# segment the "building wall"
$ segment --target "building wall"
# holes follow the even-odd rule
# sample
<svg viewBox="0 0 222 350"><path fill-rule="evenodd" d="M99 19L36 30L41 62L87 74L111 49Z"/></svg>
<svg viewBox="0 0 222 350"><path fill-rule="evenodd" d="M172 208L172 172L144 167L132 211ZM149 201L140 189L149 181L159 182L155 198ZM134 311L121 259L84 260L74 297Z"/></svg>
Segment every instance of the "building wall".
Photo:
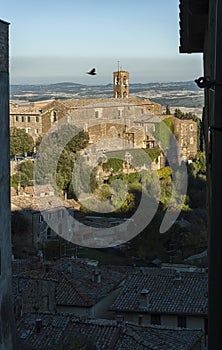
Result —
<svg viewBox="0 0 222 350"><path fill-rule="evenodd" d="M18 113L16 114L10 114L10 127L15 127L23 129L31 136L32 136L34 140L38 139L38 138L42 133L42 119L40 114L31 114L21 113L18 108Z"/></svg>
<svg viewBox="0 0 222 350"><path fill-rule="evenodd" d="M125 126L122 124L106 123L104 124L100 124L92 126L88 128L89 138L90 143L94 143L102 140L105 138L114 138L112 137L119 138L123 138L124 136Z"/></svg>
<svg viewBox="0 0 222 350"><path fill-rule="evenodd" d="M71 124L78 126L85 129L91 125L109 123L115 123L129 126L132 126L134 120L139 118L148 112L158 115L162 114L162 108L160 104L144 99L134 97L121 100L121 103L117 103L115 98L107 99L103 98L97 99L91 99L59 101L55 101L43 106L41 110L37 105L31 104L27 106L15 106L11 105L10 110L10 127L17 127L25 130L36 140L41 135L45 134L60 120L64 118Z"/></svg>
<svg viewBox="0 0 222 350"><path fill-rule="evenodd" d="M120 315L121 313L124 317L124 321L139 323L139 316L142 316L142 324L146 325L150 325L151 323L151 318L150 314L146 313L143 313L141 310L141 313L124 313L119 312ZM204 317L188 316L186 317L187 327L188 328L202 329L204 331L205 331L204 326ZM161 325L166 326L173 327L177 327L177 315L161 315Z"/></svg>
<svg viewBox="0 0 222 350"><path fill-rule="evenodd" d="M57 282L50 280L42 279L36 280L33 279L29 281L29 287L22 292L22 311L25 313L32 311L45 312L55 312L56 308L56 286Z"/></svg>
<svg viewBox="0 0 222 350"><path fill-rule="evenodd" d="M10 208L9 165L9 84L8 61L8 23L4 22L0 20L0 125L1 123L0 132L0 140L1 144L0 151L0 217L0 350L8 350L13 349L13 314L11 286L11 249L10 226Z"/></svg>
<svg viewBox="0 0 222 350"><path fill-rule="evenodd" d="M172 117L172 121L174 126L174 133L177 140L178 141L179 151L184 160L192 159L197 153L197 124L195 121L191 120L181 120L177 118Z"/></svg>

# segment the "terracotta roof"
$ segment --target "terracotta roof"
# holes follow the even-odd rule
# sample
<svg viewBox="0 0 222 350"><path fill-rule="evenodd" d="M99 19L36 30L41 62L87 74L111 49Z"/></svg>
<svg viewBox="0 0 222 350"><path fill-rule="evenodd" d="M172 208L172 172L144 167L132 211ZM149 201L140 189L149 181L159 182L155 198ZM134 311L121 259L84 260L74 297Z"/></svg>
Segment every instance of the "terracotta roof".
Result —
<svg viewBox="0 0 222 350"><path fill-rule="evenodd" d="M136 105L158 104L147 99L138 97L129 97L127 98L120 99L112 98L98 98L86 99L88 98L83 99L79 99L63 100L62 103L67 107L71 109L73 108L84 107L105 107L133 105L138 106Z"/></svg>
<svg viewBox="0 0 222 350"><path fill-rule="evenodd" d="M62 101L49 101L51 102L37 103L28 103L24 105L18 105L11 102L10 105L10 114L13 115L19 115L23 114L32 115L42 115L53 109L55 109L61 111L67 111L66 107Z"/></svg>
<svg viewBox="0 0 222 350"><path fill-rule="evenodd" d="M40 319L40 315L36 316L37 315L30 315L17 322L17 335L21 342L23 344L31 347L31 349L40 350L38 349L45 350L54 350L56 344L58 344L60 338L69 321L68 317L61 315L55 315L57 316L49 315L41 315L42 325L40 334L36 330L36 319Z"/></svg>
<svg viewBox="0 0 222 350"><path fill-rule="evenodd" d="M63 273L63 279L59 281L57 292L57 304L62 305L84 306L88 307L93 305L106 296L120 284L124 278L125 275L122 273L117 271L113 271L111 268L103 266L96 268L85 264L81 264L76 263L73 259L62 259L58 262L59 266L57 266ZM101 274L101 282L93 281L93 276L95 272ZM70 294L71 287L74 291L75 289L75 294ZM72 272L67 272L71 268Z"/></svg>
<svg viewBox="0 0 222 350"><path fill-rule="evenodd" d="M42 210L40 211L49 210L51 211L56 210L64 207L66 208L79 209L79 205L74 199L66 200L62 200L62 199L55 195L48 195L36 197L32 197L27 195L20 195L16 196L11 197L11 210L30 210L37 211Z"/></svg>
<svg viewBox="0 0 222 350"><path fill-rule="evenodd" d="M180 272L164 269L152 268L154 269L144 269L141 275L135 274L129 277L120 293L112 305L110 309L115 311L126 312L142 312L140 311L151 313L174 314L207 315L207 303L208 277L206 273L196 272ZM141 292L144 288L148 290L149 301L146 306L142 307L140 305Z"/></svg>
<svg viewBox="0 0 222 350"><path fill-rule="evenodd" d="M54 350L56 345L66 343L67 339L80 336L80 338L86 341L92 339L97 348L101 350L170 350L191 350L201 338L203 334L200 330L183 329L162 327L158 326L138 326L134 324L126 323L119 324L115 321L107 320L82 320L79 318L67 316L59 314L55 315L47 315L43 314L35 315L24 315L21 320L17 321L17 335L21 344L28 346L34 350ZM42 324L38 334L36 324L36 319L40 319Z"/></svg>
<svg viewBox="0 0 222 350"><path fill-rule="evenodd" d="M47 280L53 280L58 282L56 289L56 305L71 306L90 307L109 294L113 290L123 281L125 274L121 272L113 270L114 269L104 266L100 267L99 269L83 263L79 263L72 259L64 259L49 263L47 270L42 267L36 265L36 268L30 269L21 268L20 273L18 267L18 263L13 262L14 285L19 284L18 280L32 279ZM97 282L95 275L95 272L101 274L101 281ZM30 267L33 266L29 264Z"/></svg>
<svg viewBox="0 0 222 350"><path fill-rule="evenodd" d="M147 113L143 115L138 119L133 122L136 123L141 123L139 122L148 123L159 123L161 122L163 118L161 117L159 117L150 112L148 115Z"/></svg>

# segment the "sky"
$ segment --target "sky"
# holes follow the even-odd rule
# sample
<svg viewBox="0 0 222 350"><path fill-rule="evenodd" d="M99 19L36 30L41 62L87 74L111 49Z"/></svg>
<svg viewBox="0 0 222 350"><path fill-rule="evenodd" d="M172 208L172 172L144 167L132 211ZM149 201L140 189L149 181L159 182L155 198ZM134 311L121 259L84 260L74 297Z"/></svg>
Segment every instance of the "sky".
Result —
<svg viewBox="0 0 222 350"><path fill-rule="evenodd" d="M37 0L5 0L1 4L0 19L10 22L10 81L15 84L50 83L67 81L91 85L112 83L112 73L117 69L119 60L120 68L129 71L131 83L139 83L181 81L193 80L202 75L202 54L179 54L179 0L59 0ZM94 66L98 75L92 76L85 73Z"/></svg>

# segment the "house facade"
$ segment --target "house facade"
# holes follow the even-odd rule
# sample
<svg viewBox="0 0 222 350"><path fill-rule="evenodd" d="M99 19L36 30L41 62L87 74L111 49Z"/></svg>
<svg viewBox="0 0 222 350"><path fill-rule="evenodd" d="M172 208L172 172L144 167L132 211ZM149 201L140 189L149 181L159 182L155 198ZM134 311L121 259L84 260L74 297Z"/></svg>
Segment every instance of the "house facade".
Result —
<svg viewBox="0 0 222 350"><path fill-rule="evenodd" d="M58 239L58 231L61 235L64 233L70 232L72 229L70 221L64 220L66 210L72 217L74 215L74 211L80 207L73 199L69 200L63 200L57 197L54 189L49 185L40 185L35 187L30 186L23 189L22 194L14 193L11 197L12 229L12 235L14 247L19 246L20 248L20 243L24 244L24 249L34 251L37 249L43 249L47 241L51 240ZM57 228L56 230L53 230L53 226ZM22 236L23 243L20 241ZM40 206L41 203L42 209Z"/></svg>
<svg viewBox="0 0 222 350"><path fill-rule="evenodd" d="M172 327L191 328L200 328L207 334L207 287L208 279L206 273L194 272L181 272L169 269L149 268L144 268L142 273L130 276L126 282L121 292L111 307L111 310L122 317L125 321L148 325L160 325Z"/></svg>

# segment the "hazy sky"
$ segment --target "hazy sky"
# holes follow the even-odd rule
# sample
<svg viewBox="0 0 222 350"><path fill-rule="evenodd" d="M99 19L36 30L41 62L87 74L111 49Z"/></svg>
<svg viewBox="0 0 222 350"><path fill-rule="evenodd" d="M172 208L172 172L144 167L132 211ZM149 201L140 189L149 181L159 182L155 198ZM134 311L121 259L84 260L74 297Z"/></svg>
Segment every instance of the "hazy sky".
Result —
<svg viewBox="0 0 222 350"><path fill-rule="evenodd" d="M51 0L5 0L1 5L1 19L10 22L10 75L12 83L37 83L69 81L89 84L112 83L112 72L117 69L118 59L122 68L130 72L130 82L144 82L192 80L202 75L202 54L179 54L179 0L139 0L135 1L129 0L65 0L61 1ZM97 76L90 76L85 73L92 67L96 67L98 72Z"/></svg>

